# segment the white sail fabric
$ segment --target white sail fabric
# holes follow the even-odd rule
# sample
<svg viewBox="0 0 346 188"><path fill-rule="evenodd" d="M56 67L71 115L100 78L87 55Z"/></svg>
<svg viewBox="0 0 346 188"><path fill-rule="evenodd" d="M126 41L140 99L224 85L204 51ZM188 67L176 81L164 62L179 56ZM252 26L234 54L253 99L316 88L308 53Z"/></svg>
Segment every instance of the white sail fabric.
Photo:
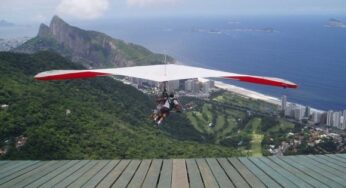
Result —
<svg viewBox="0 0 346 188"><path fill-rule="evenodd" d="M234 79L242 81L268 85L278 86L285 87L291 87L295 88L297 85L289 81L278 78L267 77L247 75L233 73L208 69L183 65L169 64L164 65L156 65L140 66L117 68L103 69L81 70L56 70L43 72L36 75L34 79L43 80L56 80L69 79L84 78L100 76L115 75L125 76L139 78L158 82L162 82L176 80L198 78L205 78L218 77L225 78Z"/></svg>

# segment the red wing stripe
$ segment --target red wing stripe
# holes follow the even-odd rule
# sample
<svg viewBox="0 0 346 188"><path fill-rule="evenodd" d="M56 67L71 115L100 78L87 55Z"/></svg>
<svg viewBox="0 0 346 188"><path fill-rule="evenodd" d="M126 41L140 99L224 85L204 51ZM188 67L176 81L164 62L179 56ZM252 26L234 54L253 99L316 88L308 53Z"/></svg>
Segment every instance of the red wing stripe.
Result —
<svg viewBox="0 0 346 188"><path fill-rule="evenodd" d="M79 72L65 73L52 75L42 76L35 76L35 79L38 80L57 80L74 79L87 78L91 78L99 76L107 76L111 74L105 73L96 72L90 71L82 71L84 72Z"/></svg>
<svg viewBox="0 0 346 188"><path fill-rule="evenodd" d="M249 76L226 76L228 77L223 77L226 78L233 79L245 82L255 83L258 84L274 86L286 88L296 88L298 87L296 84L282 81L272 79L268 78L259 77Z"/></svg>

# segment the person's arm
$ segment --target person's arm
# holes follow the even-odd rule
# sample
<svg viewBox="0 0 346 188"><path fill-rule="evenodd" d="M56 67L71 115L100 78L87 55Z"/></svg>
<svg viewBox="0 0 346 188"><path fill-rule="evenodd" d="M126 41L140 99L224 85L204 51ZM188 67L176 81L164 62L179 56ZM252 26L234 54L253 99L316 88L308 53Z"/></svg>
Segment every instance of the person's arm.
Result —
<svg viewBox="0 0 346 188"><path fill-rule="evenodd" d="M182 111L182 107L176 99L172 102L174 103L174 107L176 112L181 112Z"/></svg>

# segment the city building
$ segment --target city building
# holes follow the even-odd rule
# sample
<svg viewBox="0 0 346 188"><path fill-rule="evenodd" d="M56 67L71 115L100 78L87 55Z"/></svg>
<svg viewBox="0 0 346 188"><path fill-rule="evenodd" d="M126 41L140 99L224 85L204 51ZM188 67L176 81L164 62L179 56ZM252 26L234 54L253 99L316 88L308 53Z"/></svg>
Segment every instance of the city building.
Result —
<svg viewBox="0 0 346 188"><path fill-rule="evenodd" d="M326 121L326 125L328 126L332 126L333 122L333 112L334 111L330 110L328 112L327 110Z"/></svg>
<svg viewBox="0 0 346 188"><path fill-rule="evenodd" d="M340 119L340 129L343 130L345 129L344 124L345 120L344 116L341 116Z"/></svg>
<svg viewBox="0 0 346 188"><path fill-rule="evenodd" d="M317 124L321 122L322 117L322 113L320 113L316 111L314 111L313 113L312 111L311 119L312 123Z"/></svg>
<svg viewBox="0 0 346 188"><path fill-rule="evenodd" d="M287 96L283 95L281 98L281 108L282 112L285 112L286 111L287 103Z"/></svg>
<svg viewBox="0 0 346 188"><path fill-rule="evenodd" d="M346 128L346 110L344 110L342 114L343 120L342 125L342 129L345 130Z"/></svg>
<svg viewBox="0 0 346 188"><path fill-rule="evenodd" d="M172 91L179 90L180 85L179 80L173 80L175 81L170 81L167 83L167 87L168 91Z"/></svg>
<svg viewBox="0 0 346 188"><path fill-rule="evenodd" d="M215 82L210 80L206 80L208 81L202 82L202 92L205 93L209 93L214 86L215 86Z"/></svg>
<svg viewBox="0 0 346 188"><path fill-rule="evenodd" d="M194 94L196 94L200 92L200 84L197 79L193 79L185 81L185 91L190 92Z"/></svg>
<svg viewBox="0 0 346 188"><path fill-rule="evenodd" d="M198 94L200 91L200 84L198 80L197 79L193 81L192 88L192 93L194 94Z"/></svg>
<svg viewBox="0 0 346 188"><path fill-rule="evenodd" d="M185 91L190 92L192 91L193 85L194 80L190 79L192 80L186 80L185 83L185 89L184 87Z"/></svg>
<svg viewBox="0 0 346 188"><path fill-rule="evenodd" d="M288 106L287 105L285 112L284 110L285 116L290 117L294 117L294 109L296 108L296 104L292 103L289 103Z"/></svg>
<svg viewBox="0 0 346 188"><path fill-rule="evenodd" d="M304 118L305 112L305 108L302 106L298 106L298 107L294 109L294 117L295 119L300 121L301 120Z"/></svg>
<svg viewBox="0 0 346 188"><path fill-rule="evenodd" d="M307 106L305 108L305 112L304 116L308 118L310 117L311 113L311 107Z"/></svg>
<svg viewBox="0 0 346 188"><path fill-rule="evenodd" d="M340 126L340 122L341 112L334 112L332 117L333 121L332 123L333 127L340 128L338 129L342 128Z"/></svg>

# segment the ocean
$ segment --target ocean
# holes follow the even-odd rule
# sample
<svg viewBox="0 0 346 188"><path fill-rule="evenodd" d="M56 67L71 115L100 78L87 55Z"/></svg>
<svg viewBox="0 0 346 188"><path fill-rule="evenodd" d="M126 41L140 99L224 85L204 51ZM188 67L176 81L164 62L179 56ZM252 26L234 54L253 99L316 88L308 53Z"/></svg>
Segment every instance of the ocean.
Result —
<svg viewBox="0 0 346 188"><path fill-rule="evenodd" d="M95 30L105 33L115 38L142 45L155 52L166 53L185 64L221 70L238 73L277 77L293 81L299 85L299 89L283 89L257 85L228 80L222 80L228 83L260 92L264 94L279 97L286 95L289 101L323 110L341 110L346 109L346 28L335 28L325 27L330 17L346 21L346 16L334 15L318 16L242 16L203 18L155 18L108 20L71 23L84 29Z"/></svg>

